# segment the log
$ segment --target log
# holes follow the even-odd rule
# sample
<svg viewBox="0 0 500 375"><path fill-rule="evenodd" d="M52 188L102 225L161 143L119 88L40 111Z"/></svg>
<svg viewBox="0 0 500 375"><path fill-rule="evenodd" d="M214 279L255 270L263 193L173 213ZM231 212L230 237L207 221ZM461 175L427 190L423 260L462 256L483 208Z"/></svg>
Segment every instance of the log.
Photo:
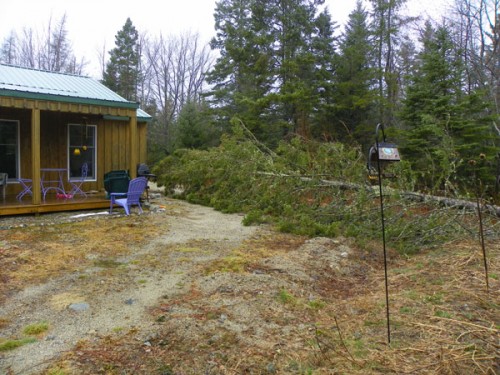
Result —
<svg viewBox="0 0 500 375"><path fill-rule="evenodd" d="M390 193L400 195L406 199L426 203L435 203L447 207L461 209L477 210L477 202L463 199L445 197L425 194L416 192L400 191L385 187L384 190ZM342 181L324 180L322 179L318 181L323 185L328 186L332 186L348 190L359 190L363 189L374 192L378 192L378 187L368 185L364 185ZM308 177L284 174L277 174L265 172L261 172L260 174L273 177L292 178L297 178L303 181L312 181L313 179ZM495 216L500 217L500 207L495 205L485 204L481 207L483 211Z"/></svg>
<svg viewBox="0 0 500 375"><path fill-rule="evenodd" d="M463 208L473 210L477 210L477 202L461 199L444 197L431 195L427 195L422 193L412 192L402 192L401 195L408 199L416 201L437 203L443 206L455 208ZM487 204L482 205L482 210L498 217L500 217L500 207L498 206Z"/></svg>

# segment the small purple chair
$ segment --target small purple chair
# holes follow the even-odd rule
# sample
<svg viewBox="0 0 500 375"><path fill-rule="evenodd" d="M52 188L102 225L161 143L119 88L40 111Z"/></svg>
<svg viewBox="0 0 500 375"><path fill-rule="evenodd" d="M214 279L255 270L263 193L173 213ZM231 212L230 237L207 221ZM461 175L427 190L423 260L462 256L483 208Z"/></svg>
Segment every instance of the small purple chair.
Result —
<svg viewBox="0 0 500 375"><path fill-rule="evenodd" d="M76 194L80 194L84 196L85 197L87 196L85 192L81 188L87 177L88 173L88 164L84 163L81 168L81 176L77 179L73 181L70 181L71 186L71 190L69 193L70 196L75 196Z"/></svg>
<svg viewBox="0 0 500 375"><path fill-rule="evenodd" d="M21 201L23 197L28 194L28 195L32 195L32 179L23 178L19 178L18 181L20 184L22 189L20 193L18 194L16 198Z"/></svg>
<svg viewBox="0 0 500 375"><path fill-rule="evenodd" d="M130 181L127 193L110 193L110 215L112 212L114 204L117 204L125 208L126 215L129 215L131 206L137 205L141 214L142 210L140 199L147 185L147 179L144 177L138 177Z"/></svg>

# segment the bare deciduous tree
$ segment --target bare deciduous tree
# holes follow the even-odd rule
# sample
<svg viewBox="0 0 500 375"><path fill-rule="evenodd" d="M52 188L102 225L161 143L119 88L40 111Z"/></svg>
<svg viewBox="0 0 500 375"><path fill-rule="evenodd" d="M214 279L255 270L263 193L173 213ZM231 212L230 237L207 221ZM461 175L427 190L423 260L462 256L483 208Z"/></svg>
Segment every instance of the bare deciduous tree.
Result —
<svg viewBox="0 0 500 375"><path fill-rule="evenodd" d="M478 88L488 90L491 102L495 104L494 112L497 116L500 115L500 0L456 0L455 5L455 10L459 20L457 30L457 42L463 50L464 60L466 66L468 82L467 83L469 91ZM500 125L497 120L493 122L493 129L500 137Z"/></svg>
<svg viewBox="0 0 500 375"><path fill-rule="evenodd" d="M148 42L143 51L145 55L145 62L143 66L143 75L144 79L142 91L144 94L143 103L153 103L158 112L157 116L158 122L155 137L158 141L163 140L165 145L169 135L169 128L179 114L183 106L189 102L199 102L202 97L206 73L211 66L212 60L208 45L202 45L198 34L187 33L176 37L165 38L161 36L157 39Z"/></svg>
<svg viewBox="0 0 500 375"><path fill-rule="evenodd" d="M18 41L16 33L12 30L10 34L5 38L0 51L0 61L9 64L16 64L18 59L18 44L17 46Z"/></svg>
<svg viewBox="0 0 500 375"><path fill-rule="evenodd" d="M76 74L82 74L87 63L83 58L79 60L74 56L66 27L67 18L64 14L62 18L53 25L52 19L49 20L46 30L40 34L32 28L24 28L20 37L13 31L4 41L0 54L0 61L10 64L45 70L52 71Z"/></svg>

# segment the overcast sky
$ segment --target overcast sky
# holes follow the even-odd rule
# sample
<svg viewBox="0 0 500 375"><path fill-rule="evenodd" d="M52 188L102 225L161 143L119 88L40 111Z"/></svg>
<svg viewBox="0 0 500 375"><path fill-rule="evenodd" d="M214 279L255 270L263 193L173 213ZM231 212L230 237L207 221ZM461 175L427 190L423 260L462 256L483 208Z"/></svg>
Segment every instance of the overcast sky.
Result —
<svg viewBox="0 0 500 375"><path fill-rule="evenodd" d="M59 21L65 13L67 17L68 38L72 42L74 52L77 58L84 56L86 60L98 64L99 51L108 51L114 47L114 38L129 16L137 30L154 36L163 35L177 35L183 32L199 33L202 40L208 42L214 34L214 23L213 16L216 0L144 0L140 1L120 0L0 0L0 42L4 40L13 29L20 34L25 26L38 31L46 30L49 20ZM413 15L424 14L435 16L444 12L445 6L452 0L408 0L409 12ZM354 9L356 0L325 0L333 20L343 26L350 12ZM99 66L87 68L89 74L99 79Z"/></svg>

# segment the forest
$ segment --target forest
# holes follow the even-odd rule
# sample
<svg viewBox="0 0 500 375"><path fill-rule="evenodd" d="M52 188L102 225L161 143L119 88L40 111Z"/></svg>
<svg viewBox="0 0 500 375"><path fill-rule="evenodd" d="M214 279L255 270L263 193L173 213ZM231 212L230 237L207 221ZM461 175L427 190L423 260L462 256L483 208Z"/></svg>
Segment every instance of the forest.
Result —
<svg viewBox="0 0 500 375"><path fill-rule="evenodd" d="M336 144L349 152L357 149L358 158L363 158L374 143L376 126L382 123L388 138L398 146L403 159L399 168L404 175L405 189L447 196L469 196L480 182L482 193L491 201L498 201L500 168L500 51L499 0L457 0L450 12L438 19L423 19L406 15L403 11L406 0L370 0L365 7L359 0L343 28L335 22L321 0L246 1L222 0L217 2L214 12L215 35L209 45L202 45L198 34L186 33L175 36L148 36L146 30L139 32L129 17L115 38L115 47L101 55L102 82L127 99L139 102L142 108L153 116L149 129L149 164L156 165L166 157L173 158L178 150L208 150L221 147L221 139L234 133L234 124L238 123L256 141L272 152L295 139L305 144L311 154L327 144ZM85 74L86 60L75 56L67 36L66 19L64 15L59 21L49 23L44 32L26 28L19 34L14 31L2 40L0 62L66 73ZM311 175L307 165L301 173Z"/></svg>

